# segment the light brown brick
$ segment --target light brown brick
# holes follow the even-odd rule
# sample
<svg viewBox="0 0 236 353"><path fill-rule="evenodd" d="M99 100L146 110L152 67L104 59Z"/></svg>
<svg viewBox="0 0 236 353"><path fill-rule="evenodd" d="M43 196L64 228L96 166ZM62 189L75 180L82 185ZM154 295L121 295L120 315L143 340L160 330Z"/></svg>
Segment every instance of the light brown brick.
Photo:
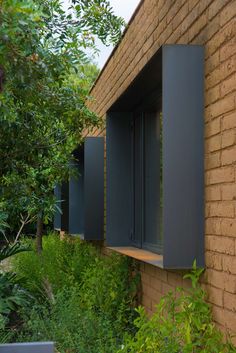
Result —
<svg viewBox="0 0 236 353"><path fill-rule="evenodd" d="M235 17L236 13L236 3L235 1L231 1L222 11L220 14L220 22L221 26L225 25L228 21Z"/></svg>
<svg viewBox="0 0 236 353"><path fill-rule="evenodd" d="M216 252L224 254L233 255L235 254L235 247L234 249L235 244L235 240L233 238L222 236L206 236L206 248L207 250Z"/></svg>
<svg viewBox="0 0 236 353"><path fill-rule="evenodd" d="M217 201L221 200L221 186L217 185L213 185L215 186L210 186L206 187L205 192L205 197L206 201Z"/></svg>
<svg viewBox="0 0 236 353"><path fill-rule="evenodd" d="M220 84L216 86L211 88L207 91L206 90L205 97L205 101L206 107L215 102L219 99L220 99ZM217 120L216 118L215 120Z"/></svg>
<svg viewBox="0 0 236 353"><path fill-rule="evenodd" d="M236 257L234 256L224 256L222 260L222 264L223 268L224 271L232 274L236 274Z"/></svg>
<svg viewBox="0 0 236 353"><path fill-rule="evenodd" d="M211 286L206 286L206 290L207 292L208 298L207 298L210 303L223 307L223 293L224 293L222 289L215 288Z"/></svg>
<svg viewBox="0 0 236 353"><path fill-rule="evenodd" d="M217 217L218 218L207 218L205 222L205 233L208 235L221 235L221 219Z"/></svg>
<svg viewBox="0 0 236 353"><path fill-rule="evenodd" d="M211 105L207 108L206 107L205 116L207 120L207 121L213 118L215 118L232 110L235 108L235 98L234 94L229 95L231 96L227 96L224 98Z"/></svg>
<svg viewBox="0 0 236 353"><path fill-rule="evenodd" d="M223 299L224 303L224 307L230 310L235 311L236 311L236 295L230 294L232 293L224 292Z"/></svg>
<svg viewBox="0 0 236 353"><path fill-rule="evenodd" d="M221 62L224 61L235 54L236 52L236 39L234 36L233 38L224 44L220 49L220 60Z"/></svg>
<svg viewBox="0 0 236 353"><path fill-rule="evenodd" d="M222 148L229 147L227 146L232 146L235 142L235 130L233 129L229 129L231 130L228 130L222 133Z"/></svg>
<svg viewBox="0 0 236 353"><path fill-rule="evenodd" d="M222 199L225 200L236 200L236 183L232 183L234 184L230 184L222 185ZM236 148L235 150L235 155L236 153ZM235 159L236 161L236 156L234 157Z"/></svg>
<svg viewBox="0 0 236 353"><path fill-rule="evenodd" d="M217 118L207 123L205 129L205 135L206 137L210 137L214 135L218 135L216 134L220 133L221 129L221 118Z"/></svg>
<svg viewBox="0 0 236 353"><path fill-rule="evenodd" d="M226 115L222 118L222 130L230 129L236 127L236 111L235 111L231 113Z"/></svg>
<svg viewBox="0 0 236 353"><path fill-rule="evenodd" d="M218 288L223 289L231 293L236 294L236 276L234 275L229 274L222 271L218 271L210 269L207 270L207 275L208 283Z"/></svg>
<svg viewBox="0 0 236 353"><path fill-rule="evenodd" d="M207 268L216 269L214 270L219 270L221 271L223 267L222 262L222 254L217 253L212 251L206 251L205 255L205 259Z"/></svg>
<svg viewBox="0 0 236 353"><path fill-rule="evenodd" d="M206 140L206 151L210 152L214 152L221 149L221 135L219 134L215 136L213 136L211 137Z"/></svg>
<svg viewBox="0 0 236 353"><path fill-rule="evenodd" d="M207 58L213 54L217 49L221 47L223 43L225 43L235 36L236 32L236 19L233 19L232 21L225 26L208 41L206 46L205 53L205 54Z"/></svg>
<svg viewBox="0 0 236 353"><path fill-rule="evenodd" d="M207 185L212 184L231 182L233 182L235 177L235 172L233 167L229 166L230 167L224 167L211 170L206 173L206 181Z"/></svg>
<svg viewBox="0 0 236 353"><path fill-rule="evenodd" d="M150 286L158 292L160 292L161 294L162 290L162 284L163 282L159 279L155 277L151 277L150 280Z"/></svg>
<svg viewBox="0 0 236 353"><path fill-rule="evenodd" d="M227 236L236 237L236 219L223 219L221 222L221 234Z"/></svg>
<svg viewBox="0 0 236 353"><path fill-rule="evenodd" d="M209 19L213 18L215 16L220 12L221 8L226 4L228 3L226 2L230 0L216 0L215 1L214 0L210 6L209 5L208 13Z"/></svg>
<svg viewBox="0 0 236 353"><path fill-rule="evenodd" d="M214 202L210 203L209 212L209 216L212 217L219 217L234 218L235 214L234 202L230 201L221 201L219 202Z"/></svg>
<svg viewBox="0 0 236 353"><path fill-rule="evenodd" d="M234 146L223 151L222 150L221 162L222 160L222 165L228 165L236 162L236 145L234 145Z"/></svg>
<svg viewBox="0 0 236 353"><path fill-rule="evenodd" d="M207 170L216 168L220 166L221 166L221 151L213 153L208 153L205 157L205 169Z"/></svg>
<svg viewBox="0 0 236 353"><path fill-rule="evenodd" d="M231 92L236 90L236 74L234 74L232 75L221 83L220 92L220 93L222 97L230 93Z"/></svg>

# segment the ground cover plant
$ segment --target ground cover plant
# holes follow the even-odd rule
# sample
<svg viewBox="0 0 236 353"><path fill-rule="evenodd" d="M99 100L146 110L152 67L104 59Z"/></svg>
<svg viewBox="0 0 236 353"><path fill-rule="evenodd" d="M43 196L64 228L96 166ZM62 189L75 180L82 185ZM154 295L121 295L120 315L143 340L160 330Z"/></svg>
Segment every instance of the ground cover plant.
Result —
<svg viewBox="0 0 236 353"><path fill-rule="evenodd" d="M57 235L53 234L43 238L44 249L40 257L35 252L19 254L14 262L14 267L17 273L25 278L25 285L34 298L30 308L28 306L21 310L22 325L15 330L13 341L29 341L52 340L56 342L58 351L62 353L72 352L97 353L114 352L122 345L124 334L133 330L133 321L135 314L135 310L138 276L134 274L134 263L126 257L115 255L108 257L101 256L92 245L82 242L78 239L66 239L61 241Z"/></svg>

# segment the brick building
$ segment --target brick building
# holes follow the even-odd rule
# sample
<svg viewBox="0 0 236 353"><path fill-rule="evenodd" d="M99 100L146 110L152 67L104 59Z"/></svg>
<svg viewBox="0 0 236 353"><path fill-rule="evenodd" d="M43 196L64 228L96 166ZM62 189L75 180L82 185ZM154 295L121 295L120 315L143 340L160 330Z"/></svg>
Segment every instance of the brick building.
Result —
<svg viewBox="0 0 236 353"><path fill-rule="evenodd" d="M214 319L221 329L236 332L236 162L236 0L143 0L138 6L119 45L115 48L91 91L94 100L90 103L90 108L105 120L106 114L110 108L114 104L163 44L199 44L205 46L205 79L204 88L205 110L204 114L205 126L205 254L206 270L203 281L213 308ZM163 294L177 286L183 285L182 274L177 271L167 271L141 261L142 285L142 302L148 311L153 311L156 304ZM94 131L95 135L105 135L105 131Z"/></svg>
<svg viewBox="0 0 236 353"><path fill-rule="evenodd" d="M113 51L91 91L92 99L88 106L104 120L104 129L93 131L93 136L104 136L108 153L105 171L109 174L105 180L106 199L105 208L105 244L110 242L111 224L117 223L118 231L122 239L120 224L127 223L127 215L122 213L122 201L119 207L119 177L128 191L132 185L135 199L133 212L138 220L147 209L152 216L152 223L158 212L151 213L157 202L153 197L147 180L145 186L153 207L148 209L140 193L136 191L143 182L136 178L134 184L126 185L124 174L128 173L123 163L124 176L119 172L119 165L114 169L111 165L112 154L117 146L108 146L119 135L120 147L123 146L123 156L130 153L125 144L126 137L121 138L122 134L106 136L106 131L112 130L115 125L106 127L110 112L120 112L116 121L125 120L126 110L136 117L135 137L156 129L158 125L138 127L140 108L132 108L142 101L142 111L152 116L154 110L160 122L160 112L163 108L164 134L166 128L166 151L172 143L169 138L173 136L176 161L182 165L177 170L177 188L183 187L182 203L187 204L191 212L183 207L178 207L178 189L174 196L154 187L153 193L168 199L167 209L172 215L169 223L177 222L179 240L174 239L174 233L168 242L174 241L175 247L169 255L177 256L174 266L165 266L162 261L163 253L158 250L158 242L152 239L146 240L145 229L138 239L132 238L124 242L123 252L119 243L114 242L116 250L136 258L140 262L142 285L142 303L149 313L153 312L162 295L179 286L188 286L187 282L183 281L183 270L190 267L189 264L196 256L202 266L205 262L206 269L201 283L207 291L209 301L212 305L214 320L221 330L236 334L236 0L142 0L131 19L120 43ZM186 102L179 107L176 100L176 110L183 124L181 129L174 125L164 127L169 114L176 115L173 107L168 110L173 100L160 89L155 91L155 82L160 81L159 86L163 85L173 89L166 67L171 68L173 64L173 83L177 82ZM138 169L145 168L148 155L142 154L130 162L135 173L134 163ZM147 179L152 181L161 174L160 165L156 169L152 167ZM182 54L175 53L168 55L168 46L179 49L181 44L188 51ZM118 188L118 194L113 191L113 197L109 195L112 186L111 175L119 174L114 189ZM109 209L117 196L117 203L121 213L116 215ZM151 95L148 91L150 83L155 93L155 103L145 103ZM194 48L204 48L204 72L201 61L201 53L190 52ZM173 186L168 180L164 166L163 189ZM139 143L133 142L133 155L139 154ZM145 145L145 151L153 151L154 143ZM177 218L170 206L172 202L176 206ZM179 70L186 76L181 80L177 74ZM114 153L116 161L122 159L122 155ZM182 97L178 92L172 92L175 98ZM187 265L181 260L190 255ZM203 88L202 95L196 91L196 87ZM178 153L182 153L186 163L181 162L181 157ZM169 227L167 213L165 227ZM152 141L151 132L146 141ZM167 165L171 156L166 154ZM147 123L140 119L140 126ZM152 166L154 155L148 165ZM116 126L116 131L125 126ZM158 75L158 71L162 72L162 79ZM135 223L135 230L140 226ZM124 198L124 209L127 203ZM150 227L150 235L154 231ZM149 246L141 246L146 242Z"/></svg>

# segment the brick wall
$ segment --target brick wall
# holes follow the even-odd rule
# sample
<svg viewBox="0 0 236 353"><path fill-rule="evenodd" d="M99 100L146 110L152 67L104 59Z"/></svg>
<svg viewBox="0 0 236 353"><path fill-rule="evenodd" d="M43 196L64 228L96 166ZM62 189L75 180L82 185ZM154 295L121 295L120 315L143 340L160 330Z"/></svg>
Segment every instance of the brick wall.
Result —
<svg viewBox="0 0 236 353"><path fill-rule="evenodd" d="M90 108L103 118L107 110L118 98L161 45L165 43L174 44L205 44L205 196L206 200L205 209L205 243L206 271L202 282L208 293L209 301L213 307L213 313L215 321L222 330L236 333L236 93L236 0L143 0L140 4L127 29L120 44L114 51L92 90L93 101L89 103ZM181 273L165 271L148 264L141 263L142 291L142 302L149 313L153 312L155 305L163 294L176 287L189 284L183 282ZM102 133L98 130L95 134Z"/></svg>

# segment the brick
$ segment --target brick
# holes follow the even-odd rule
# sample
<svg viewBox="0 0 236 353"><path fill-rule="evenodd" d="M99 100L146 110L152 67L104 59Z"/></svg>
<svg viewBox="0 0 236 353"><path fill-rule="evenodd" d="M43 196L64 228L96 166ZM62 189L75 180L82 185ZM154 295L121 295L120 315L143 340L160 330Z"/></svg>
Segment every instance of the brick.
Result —
<svg viewBox="0 0 236 353"><path fill-rule="evenodd" d="M212 304L214 304L223 307L223 290L216 288L215 288L211 286L206 286L207 296L207 300Z"/></svg>
<svg viewBox="0 0 236 353"><path fill-rule="evenodd" d="M218 14L221 9L227 2L227 0L215 0L209 7L208 12L209 20L211 19Z"/></svg>
<svg viewBox="0 0 236 353"><path fill-rule="evenodd" d="M232 110L235 108L235 98L234 94L231 94L231 95L224 98L209 106L205 111L205 116L207 121L213 118L215 118Z"/></svg>
<svg viewBox="0 0 236 353"><path fill-rule="evenodd" d="M236 316L234 312L228 310L224 310L224 321L223 321L225 325L225 327L229 329L236 328Z"/></svg>
<svg viewBox="0 0 236 353"><path fill-rule="evenodd" d="M232 183L234 184L222 185L222 199L225 200L236 200L236 183ZM235 147L235 153L234 157L236 161L236 145Z"/></svg>
<svg viewBox="0 0 236 353"><path fill-rule="evenodd" d="M166 283L163 283L162 290L162 294L168 294L170 292L174 292L174 288L170 285Z"/></svg>
<svg viewBox="0 0 236 353"><path fill-rule="evenodd" d="M235 17L236 13L236 3L235 1L231 1L222 11L220 14L220 25L223 26L229 21L233 18Z"/></svg>
<svg viewBox="0 0 236 353"><path fill-rule="evenodd" d="M215 136L213 136L211 137L206 140L206 151L211 152L213 152L221 149L221 135L219 134Z"/></svg>
<svg viewBox="0 0 236 353"><path fill-rule="evenodd" d="M207 14L208 13L204 12L201 17L199 17L195 23L190 27L189 32L189 38L190 42L194 37L196 37L198 33L202 30L202 28L206 26L207 22Z"/></svg>
<svg viewBox="0 0 236 353"><path fill-rule="evenodd" d="M206 155L205 158L205 169L207 170L216 168L220 166L221 166L221 152L219 151L220 152L211 153Z"/></svg>
<svg viewBox="0 0 236 353"><path fill-rule="evenodd" d="M229 147L227 146L232 146L235 142L235 130L231 129L232 130L228 130L222 133L222 148Z"/></svg>
<svg viewBox="0 0 236 353"><path fill-rule="evenodd" d="M224 256L222 260L222 264L223 268L224 271L232 274L236 274L236 257L234 256Z"/></svg>
<svg viewBox="0 0 236 353"><path fill-rule="evenodd" d="M183 283L183 275L178 273L170 272L168 272L168 282L171 286L176 287L182 287Z"/></svg>
<svg viewBox="0 0 236 353"><path fill-rule="evenodd" d="M221 235L221 219L217 218L207 218L205 222L205 233L208 235Z"/></svg>
<svg viewBox="0 0 236 353"><path fill-rule="evenodd" d="M235 175L234 168L230 166L231 167L224 167L211 170L206 173L206 181L207 185L212 184L231 182L233 182L235 177Z"/></svg>
<svg viewBox="0 0 236 353"><path fill-rule="evenodd" d="M222 62L224 61L235 54L236 52L236 38L234 37L226 43L220 48L220 61Z"/></svg>
<svg viewBox="0 0 236 353"><path fill-rule="evenodd" d="M220 93L222 97L236 90L236 74L234 74L227 79L221 83L220 89Z"/></svg>
<svg viewBox="0 0 236 353"><path fill-rule="evenodd" d="M217 253L212 251L206 251L205 256L206 263L206 267L209 268L217 270L222 270L223 266L222 261L222 254Z"/></svg>
<svg viewBox="0 0 236 353"><path fill-rule="evenodd" d="M217 201L221 200L221 187L217 185L213 185L215 186L210 186L206 187L205 192L205 197L206 201Z"/></svg>
<svg viewBox="0 0 236 353"><path fill-rule="evenodd" d="M226 115L222 118L222 130L230 129L236 127L236 113L235 111L231 113Z"/></svg>
<svg viewBox="0 0 236 353"><path fill-rule="evenodd" d="M224 304L224 308L228 309L232 311L236 312L236 296L230 293L226 292L224 292L223 299Z"/></svg>
<svg viewBox="0 0 236 353"><path fill-rule="evenodd" d="M162 290L162 283L163 283L160 279L153 277L151 277L150 280L150 286L158 292L160 292L161 294Z"/></svg>
<svg viewBox="0 0 236 353"><path fill-rule="evenodd" d="M235 213L234 202L228 201L222 201L220 202L214 202L210 203L209 212L209 216L212 217L219 217L234 218Z"/></svg>
<svg viewBox="0 0 236 353"><path fill-rule="evenodd" d="M206 124L205 131L205 137L210 137L214 135L218 135L216 134L220 133L221 129L221 118L217 118L213 120Z"/></svg>
<svg viewBox="0 0 236 353"><path fill-rule="evenodd" d="M214 86L235 72L236 68L236 59L233 55L232 57L228 59L222 63L208 75L207 74L206 81L206 89L208 89Z"/></svg>
<svg viewBox="0 0 236 353"><path fill-rule="evenodd" d="M223 219L221 222L220 229L221 227L221 234L225 236L236 237L236 219Z"/></svg>
<svg viewBox="0 0 236 353"><path fill-rule="evenodd" d="M210 39L207 43L205 51L206 58L207 58L213 54L214 54L215 51L223 45L221 44L223 44L234 38L234 37L236 33L236 19L233 19L232 21L225 26Z"/></svg>
<svg viewBox="0 0 236 353"><path fill-rule="evenodd" d="M147 273L143 272L141 274L141 279L142 283L146 285L150 285L150 277Z"/></svg>
<svg viewBox="0 0 236 353"><path fill-rule="evenodd" d="M218 271L210 269L207 270L207 275L208 283L218 288L223 289L233 294L236 294L236 276L234 275L228 274L222 271Z"/></svg>
<svg viewBox="0 0 236 353"><path fill-rule="evenodd" d="M223 151L222 150L221 162L222 160L222 165L228 165L236 162L236 145L234 145L234 146Z"/></svg>
<svg viewBox="0 0 236 353"><path fill-rule="evenodd" d="M221 135L219 134L215 136L213 136L211 137L206 140L206 151L209 152L213 152L217 151L221 149Z"/></svg>
<svg viewBox="0 0 236 353"><path fill-rule="evenodd" d="M221 236L206 236L206 250L212 251L224 254L233 255L235 254L235 241L233 238Z"/></svg>
<svg viewBox="0 0 236 353"><path fill-rule="evenodd" d="M210 88L205 94L205 101L206 107L210 105L210 104L216 102L219 98L220 100L220 85L217 85L217 86ZM215 120L217 120L216 118Z"/></svg>

